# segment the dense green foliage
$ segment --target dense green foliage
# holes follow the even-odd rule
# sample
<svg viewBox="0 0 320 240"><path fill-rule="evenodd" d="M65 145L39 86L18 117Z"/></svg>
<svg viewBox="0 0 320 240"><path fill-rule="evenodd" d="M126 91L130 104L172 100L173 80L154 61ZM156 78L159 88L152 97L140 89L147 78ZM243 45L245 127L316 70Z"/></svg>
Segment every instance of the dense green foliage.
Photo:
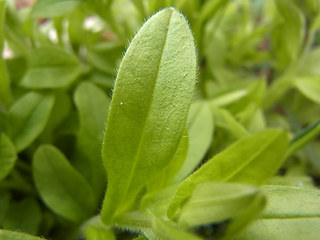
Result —
<svg viewBox="0 0 320 240"><path fill-rule="evenodd" d="M0 0L0 46L3 56L0 61L0 240L35 240L39 239L90 240L118 239L155 240L198 240L202 239L241 240L299 239L316 240L320 237L320 148L320 22L320 0L295 1L291 0L165 0L39 0L25 6L18 0Z"/></svg>

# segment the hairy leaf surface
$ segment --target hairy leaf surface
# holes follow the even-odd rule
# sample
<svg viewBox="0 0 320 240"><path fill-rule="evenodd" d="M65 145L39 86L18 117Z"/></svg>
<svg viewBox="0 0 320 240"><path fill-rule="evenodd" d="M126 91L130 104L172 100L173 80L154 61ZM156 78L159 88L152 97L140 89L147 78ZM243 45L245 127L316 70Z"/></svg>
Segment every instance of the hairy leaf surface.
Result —
<svg viewBox="0 0 320 240"><path fill-rule="evenodd" d="M168 164L175 153L187 121L188 111L192 97L196 74L196 56L193 38L185 18L173 8L167 8L153 16L144 24L131 43L121 63L115 85L114 92L109 112L102 153L107 171L108 181L108 187L102 211L102 221L107 224L111 223L113 217L127 210L141 188L153 176Z"/></svg>

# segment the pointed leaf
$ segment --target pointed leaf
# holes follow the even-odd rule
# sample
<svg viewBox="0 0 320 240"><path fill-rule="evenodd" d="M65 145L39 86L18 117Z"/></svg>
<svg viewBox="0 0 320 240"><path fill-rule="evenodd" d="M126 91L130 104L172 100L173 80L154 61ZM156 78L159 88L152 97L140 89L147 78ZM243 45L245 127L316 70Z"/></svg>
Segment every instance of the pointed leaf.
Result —
<svg viewBox="0 0 320 240"><path fill-rule="evenodd" d="M151 17L142 27L131 43L121 63L117 78L107 121L107 126L103 146L103 157L107 171L108 181L108 187L102 211L102 221L107 224L112 222L112 217L127 210L141 188L153 176L168 164L175 152L186 124L189 106L192 98L196 74L196 59L194 41L188 25L184 17L173 8L168 8Z"/></svg>
<svg viewBox="0 0 320 240"><path fill-rule="evenodd" d="M189 177L183 181L168 209L168 216L173 217L178 210L182 207L182 203L190 197L191 193L198 184L209 181L230 182L237 182L258 185L266 183L275 173L281 165L286 153L288 142L286 134L280 130L268 129L243 139L237 142L222 152L215 156Z"/></svg>

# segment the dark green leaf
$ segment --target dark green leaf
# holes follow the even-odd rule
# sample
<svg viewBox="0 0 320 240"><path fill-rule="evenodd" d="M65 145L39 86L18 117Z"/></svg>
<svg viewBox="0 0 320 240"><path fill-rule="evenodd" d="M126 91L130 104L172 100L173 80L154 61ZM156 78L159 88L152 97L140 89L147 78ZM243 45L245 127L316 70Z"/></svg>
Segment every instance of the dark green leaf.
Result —
<svg viewBox="0 0 320 240"><path fill-rule="evenodd" d="M11 202L9 208L6 213L4 218L3 227L7 229L26 232L32 234L37 234L40 226L41 220L42 219L40 206L36 200L32 198L26 198L19 202Z"/></svg>
<svg viewBox="0 0 320 240"><path fill-rule="evenodd" d="M17 158L16 151L14 146L10 139L3 133L0 136L0 181L3 179L10 173L14 166L15 162Z"/></svg>

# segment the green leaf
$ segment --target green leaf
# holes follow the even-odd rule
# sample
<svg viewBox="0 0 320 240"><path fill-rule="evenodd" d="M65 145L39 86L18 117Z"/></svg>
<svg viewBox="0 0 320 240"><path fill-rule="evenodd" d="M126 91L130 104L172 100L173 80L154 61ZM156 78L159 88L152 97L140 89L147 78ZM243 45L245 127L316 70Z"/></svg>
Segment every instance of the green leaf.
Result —
<svg viewBox="0 0 320 240"><path fill-rule="evenodd" d="M3 57L1 57L0 62L0 107L2 103L5 107L8 107L11 102L11 94L10 83L10 79L8 75L7 67ZM1 0L0 3L0 50L1 56L3 56L4 40L5 40L4 35L4 26L6 7L6 2L5 0Z"/></svg>
<svg viewBox="0 0 320 240"><path fill-rule="evenodd" d="M182 207L182 203L189 198L193 190L198 184L209 181L230 182L236 182L257 185L261 185L267 182L275 173L281 165L286 153L288 142L286 134L280 130L272 129L268 129L252 135L237 142L222 152L215 156L207 162L199 169L189 177L183 181L170 205L167 213L168 217L172 218L178 210Z"/></svg>
<svg viewBox="0 0 320 240"><path fill-rule="evenodd" d="M296 240L300 239L317 240L319 237L320 231L319 227L320 221L320 191L316 189L294 187L282 186L267 186L263 188L268 198L268 204L266 209L262 214L261 219L252 224L238 239L244 240L246 239L254 240L256 239L263 240L276 239L274 240L291 239Z"/></svg>
<svg viewBox="0 0 320 240"><path fill-rule="evenodd" d="M20 83L21 86L28 88L36 89L53 88L64 88L69 86L79 75L81 70L79 61L74 56L60 48L48 46L37 48L30 52L28 63L28 69L26 73Z"/></svg>
<svg viewBox="0 0 320 240"><path fill-rule="evenodd" d="M10 109L8 115L8 134L11 139L16 147L16 150L19 152L23 150L31 144L39 135L45 127L51 112L55 100L53 95L47 95L35 92L29 92L16 101L14 105Z"/></svg>
<svg viewBox="0 0 320 240"><path fill-rule="evenodd" d="M82 175L76 171L61 152L56 148L50 145L42 145L35 153L33 161L33 173L36 186L43 200L53 211L71 221L78 222L83 220L90 216L95 211L96 201L92 188Z"/></svg>
<svg viewBox="0 0 320 240"><path fill-rule="evenodd" d="M196 186L196 187L187 203L183 207L178 217L178 223L185 227L192 227L214 223L218 223L236 217L243 212L246 208L250 206L255 199L261 194L257 188L248 185L227 183L206 182Z"/></svg>
<svg viewBox="0 0 320 240"><path fill-rule="evenodd" d="M77 154L75 160L75 165L79 170L87 179L92 185L98 196L100 197L105 188L106 177L101 156L97 154L100 150L103 139L103 132L107 115L106 110L108 106L108 101L105 92L93 84L88 82L82 82L77 88L74 95L74 100L79 112L80 127L77 140Z"/></svg>
<svg viewBox="0 0 320 240"><path fill-rule="evenodd" d="M151 193L164 188L172 184L174 178L177 173L183 164L187 156L189 139L187 133L187 128L185 131L185 135L182 136L178 147L174 156L166 167L162 169L158 175L156 177L152 179L148 185L148 191L151 192Z"/></svg>
<svg viewBox="0 0 320 240"><path fill-rule="evenodd" d="M188 121L187 123L189 139L188 153L186 159L184 163L177 174L175 178L175 182L181 181L191 173L199 164L202 160L208 149L212 140L214 127L213 118L211 110L209 104L205 102L197 102L192 104L190 109Z"/></svg>
<svg viewBox="0 0 320 240"><path fill-rule="evenodd" d="M77 8L83 1L81 0L37 0L33 7L32 8L30 15L35 18L49 18L61 16L65 15L71 12Z"/></svg>
<svg viewBox="0 0 320 240"><path fill-rule="evenodd" d="M0 229L0 239L3 240L46 240L43 238L41 238L27 234L19 232L16 232L8 230Z"/></svg>
<svg viewBox="0 0 320 240"><path fill-rule="evenodd" d="M120 60L121 54L124 50L124 46L120 44L116 43L113 43L109 41L110 42L105 42L94 45L93 46L89 46L88 53L88 61L95 67L102 72L114 75L116 70L117 69L119 60Z"/></svg>
<svg viewBox="0 0 320 240"><path fill-rule="evenodd" d="M169 163L175 153L187 121L188 110L192 97L196 74L196 59L194 43L188 24L182 15L172 8L168 8L156 14L144 24L131 43L121 63L117 78L107 121L107 125L102 152L108 176L108 187L102 211L102 221L106 224L110 224L113 217L127 210L140 190L147 181Z"/></svg>
<svg viewBox="0 0 320 240"><path fill-rule="evenodd" d="M319 104L320 104L320 76L318 77L298 77L294 82L295 87L307 98Z"/></svg>
<svg viewBox="0 0 320 240"><path fill-rule="evenodd" d="M10 173L14 166L15 162L17 158L16 151L14 146L10 139L3 133L0 136L0 167L1 165L0 172L0 181L3 179Z"/></svg>
<svg viewBox="0 0 320 240"><path fill-rule="evenodd" d="M155 216L153 216L152 230L159 238L159 239L182 240L180 239L188 240L201 240L201 238L194 235L184 230L180 229L177 225L172 222L166 221L159 218Z"/></svg>
<svg viewBox="0 0 320 240"><path fill-rule="evenodd" d="M1 189L0 192L0 226L4 225L3 224L3 220L5 216L7 210L8 210L10 203L11 198L11 194L7 191L5 191Z"/></svg>
<svg viewBox="0 0 320 240"><path fill-rule="evenodd" d="M3 227L6 229L26 232L32 234L37 234L39 229L42 218L41 210L39 205L37 201L33 198L26 198L19 202L11 202L9 208L6 213L3 224Z"/></svg>
<svg viewBox="0 0 320 240"><path fill-rule="evenodd" d="M114 240L116 239L114 234L112 230L110 229L101 228L93 226L88 226L85 231L85 235L87 240Z"/></svg>
<svg viewBox="0 0 320 240"><path fill-rule="evenodd" d="M232 135L238 139L248 136L249 133L247 131L234 117L229 111L225 110L226 109L212 107L212 110L215 122L214 122L217 127L220 127L226 130Z"/></svg>

